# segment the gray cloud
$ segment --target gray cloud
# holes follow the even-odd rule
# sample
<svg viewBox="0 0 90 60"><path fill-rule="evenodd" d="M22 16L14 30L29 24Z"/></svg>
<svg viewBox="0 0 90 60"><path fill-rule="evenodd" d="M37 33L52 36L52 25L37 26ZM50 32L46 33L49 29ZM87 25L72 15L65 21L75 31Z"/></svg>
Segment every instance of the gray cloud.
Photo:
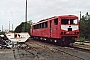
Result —
<svg viewBox="0 0 90 60"><path fill-rule="evenodd" d="M86 12L90 12L90 7L89 9L90 4L89 3L90 1L88 0L27 0L28 2L28 20L33 20L31 21L36 22L40 20L54 16L61 15L71 14L79 16L79 12L82 11L82 14L85 14ZM4 25L4 28L7 29L8 29L8 24L10 20L11 24L14 24L14 28L22 22L25 21L25 0L3 0L1 1L0 2L0 19L1 23L0 21L0 26Z"/></svg>

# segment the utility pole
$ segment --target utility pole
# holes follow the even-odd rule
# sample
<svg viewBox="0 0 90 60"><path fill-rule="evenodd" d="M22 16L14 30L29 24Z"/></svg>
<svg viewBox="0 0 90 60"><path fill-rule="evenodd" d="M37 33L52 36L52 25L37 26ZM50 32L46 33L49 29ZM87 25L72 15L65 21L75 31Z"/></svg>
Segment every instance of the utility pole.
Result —
<svg viewBox="0 0 90 60"><path fill-rule="evenodd" d="M25 22L27 22L27 0L26 1L26 15Z"/></svg>
<svg viewBox="0 0 90 60"><path fill-rule="evenodd" d="M26 1L26 7L25 18L25 31L26 33L27 23L27 0Z"/></svg>

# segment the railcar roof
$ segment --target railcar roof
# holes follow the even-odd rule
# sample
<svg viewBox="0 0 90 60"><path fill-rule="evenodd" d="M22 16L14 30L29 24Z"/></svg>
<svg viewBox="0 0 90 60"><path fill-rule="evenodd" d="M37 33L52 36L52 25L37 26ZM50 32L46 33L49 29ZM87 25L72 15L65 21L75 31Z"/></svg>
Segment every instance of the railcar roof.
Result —
<svg viewBox="0 0 90 60"><path fill-rule="evenodd" d="M60 16L55 16L53 17L41 20L39 22L32 24L34 25L45 22L52 19L58 18Z"/></svg>
<svg viewBox="0 0 90 60"><path fill-rule="evenodd" d="M61 15L63 16L58 16L61 17L78 17L74 15Z"/></svg>
<svg viewBox="0 0 90 60"><path fill-rule="evenodd" d="M39 22L32 24L34 25L45 22L49 20L54 19L59 17L63 18L64 17L78 17L74 15L62 15L60 16L56 16L49 18L41 20Z"/></svg>

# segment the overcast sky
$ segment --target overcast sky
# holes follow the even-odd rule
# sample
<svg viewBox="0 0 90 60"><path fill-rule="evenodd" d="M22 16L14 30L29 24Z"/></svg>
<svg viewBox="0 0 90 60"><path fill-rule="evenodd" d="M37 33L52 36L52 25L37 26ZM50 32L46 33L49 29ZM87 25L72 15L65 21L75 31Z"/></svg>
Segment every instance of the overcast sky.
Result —
<svg viewBox="0 0 90 60"><path fill-rule="evenodd" d="M55 16L62 15L69 15L67 14L79 16L80 11L81 11L83 16L86 12L89 12L90 14L90 0L27 0L28 4L28 15L27 20L29 20L27 21L32 20L32 22L38 22L40 20ZM1 26L0 30L2 30L2 26L3 24L3 29L9 29L9 20L10 22L10 28L12 31L12 23L13 25L14 30L20 23L25 21L25 4L26 0L0 0L0 26Z"/></svg>

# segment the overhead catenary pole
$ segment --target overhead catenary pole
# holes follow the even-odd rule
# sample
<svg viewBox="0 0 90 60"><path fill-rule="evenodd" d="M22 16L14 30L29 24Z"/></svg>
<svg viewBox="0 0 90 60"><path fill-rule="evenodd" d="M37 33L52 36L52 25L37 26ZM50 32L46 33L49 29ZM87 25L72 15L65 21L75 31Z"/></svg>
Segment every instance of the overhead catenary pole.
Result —
<svg viewBox="0 0 90 60"><path fill-rule="evenodd" d="M10 31L10 20L9 22L9 33Z"/></svg>
<svg viewBox="0 0 90 60"><path fill-rule="evenodd" d="M2 26L2 33L3 31L3 24Z"/></svg>
<svg viewBox="0 0 90 60"><path fill-rule="evenodd" d="M81 19L81 10L80 12L80 21Z"/></svg>
<svg viewBox="0 0 90 60"><path fill-rule="evenodd" d="M13 23L12 25L12 32L13 30Z"/></svg>

